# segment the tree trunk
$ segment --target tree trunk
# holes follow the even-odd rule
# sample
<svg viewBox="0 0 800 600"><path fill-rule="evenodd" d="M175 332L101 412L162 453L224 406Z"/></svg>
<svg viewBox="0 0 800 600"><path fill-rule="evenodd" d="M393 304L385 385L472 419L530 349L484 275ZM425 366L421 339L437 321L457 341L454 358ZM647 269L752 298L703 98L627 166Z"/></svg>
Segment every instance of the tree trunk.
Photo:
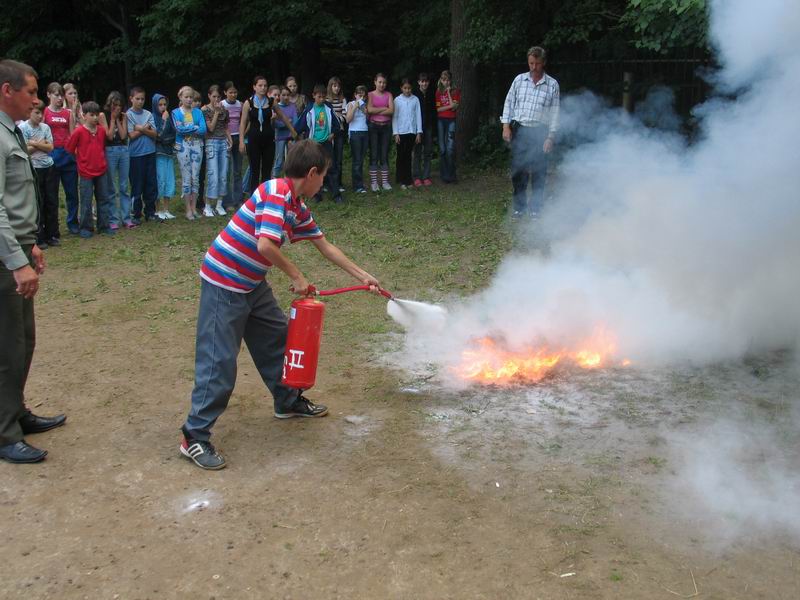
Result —
<svg viewBox="0 0 800 600"><path fill-rule="evenodd" d="M451 30L450 53L450 70L452 74L454 84L461 92L461 101L457 114L456 141L456 157L459 162L468 154L468 145L477 131L479 111L478 84L477 69L474 63L462 47L468 32L467 0L451 0Z"/></svg>
<svg viewBox="0 0 800 600"><path fill-rule="evenodd" d="M316 38L312 38L303 43L301 51L302 61L299 85L302 93L306 95L307 99L311 99L311 94L315 85L319 83L318 79L320 75L319 70L319 66L321 59L321 54L320 43Z"/></svg>
<svg viewBox="0 0 800 600"><path fill-rule="evenodd" d="M118 30L123 41L124 55L123 61L124 71L124 91L123 96L126 97L132 83L132 45L130 35L130 25L128 13L124 4L120 3L117 7L119 12L119 19L115 18L110 12L111 8L101 5L98 10L103 16L114 28Z"/></svg>

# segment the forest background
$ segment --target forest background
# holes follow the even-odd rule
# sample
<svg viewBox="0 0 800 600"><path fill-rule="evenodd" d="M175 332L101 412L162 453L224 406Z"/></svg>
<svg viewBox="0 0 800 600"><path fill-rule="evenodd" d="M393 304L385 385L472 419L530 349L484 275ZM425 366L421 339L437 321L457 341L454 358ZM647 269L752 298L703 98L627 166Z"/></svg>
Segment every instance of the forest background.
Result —
<svg viewBox="0 0 800 600"><path fill-rule="evenodd" d="M587 88L619 104L625 91L635 102L656 84L673 89L677 113L688 118L692 106L705 99L707 88L701 74L711 60L707 31L706 0L407 0L403 2L292 0L272 3L259 1L233 3L214 0L90 0L49 2L19 0L6 6L0 28L0 55L33 65L45 86L49 81L75 82L82 100L94 99L102 104L110 89L126 90L133 84L143 85L149 94L160 92L173 99L178 88L186 83L204 91L210 84L233 80L245 98L254 74L265 74L272 84L291 74L296 76L304 93L335 75L341 78L348 97L357 84L370 85L376 72L388 75L390 91L397 91L401 77L415 79L420 70L436 74L450 68L455 83L462 91L457 143L460 159L497 157L503 151L498 120L505 94L514 76L526 70L526 50L533 45L543 45L549 52L547 71L559 80L563 94Z"/></svg>

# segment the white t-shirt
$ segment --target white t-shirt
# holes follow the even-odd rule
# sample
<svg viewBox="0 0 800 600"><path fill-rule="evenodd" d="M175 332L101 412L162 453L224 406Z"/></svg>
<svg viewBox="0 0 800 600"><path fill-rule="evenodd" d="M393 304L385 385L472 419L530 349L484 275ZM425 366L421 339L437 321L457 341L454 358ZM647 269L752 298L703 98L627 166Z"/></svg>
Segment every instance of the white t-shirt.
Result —
<svg viewBox="0 0 800 600"><path fill-rule="evenodd" d="M349 124L348 129L350 135L354 132L364 132L368 131L367 115L363 111L357 108L354 113L353 119ZM362 99L363 100L354 100L348 103L346 107L345 113L349 112L351 106L355 104L360 107L366 107L366 101Z"/></svg>
<svg viewBox="0 0 800 600"><path fill-rule="evenodd" d="M33 127L29 121L23 121L19 126L24 138L26 142L32 141L44 141L53 144L53 139L51 130L49 126L42 121L38 127ZM31 154L31 158L34 168L46 168L53 166L54 162L51 156L46 152L39 150L34 150Z"/></svg>

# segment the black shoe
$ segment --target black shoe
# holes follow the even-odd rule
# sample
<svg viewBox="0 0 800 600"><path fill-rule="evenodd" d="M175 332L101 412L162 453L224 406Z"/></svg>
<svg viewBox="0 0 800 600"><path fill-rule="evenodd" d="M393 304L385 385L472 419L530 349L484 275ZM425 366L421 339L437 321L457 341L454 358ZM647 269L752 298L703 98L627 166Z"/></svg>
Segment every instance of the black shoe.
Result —
<svg viewBox="0 0 800 600"><path fill-rule="evenodd" d="M30 434L43 432L61 426L65 423L67 417L63 413L54 417L41 417L33 414L29 410L19 421L21 427L24 434Z"/></svg>
<svg viewBox="0 0 800 600"><path fill-rule="evenodd" d="M180 447L180 451L182 455L188 458L200 468L208 470L218 470L224 468L226 464L224 457L217 452L212 444L207 441L184 439Z"/></svg>
<svg viewBox="0 0 800 600"><path fill-rule="evenodd" d="M56 247L61 245L61 243L59 238L51 238L48 242L49 246L51 246Z"/></svg>
<svg viewBox="0 0 800 600"><path fill-rule="evenodd" d="M6 445L0 447L0 459L13 463L34 463L42 461L46 457L47 451L41 450L34 447L22 440L15 443Z"/></svg>
<svg viewBox="0 0 800 600"><path fill-rule="evenodd" d="M145 216L145 221L150 222L150 221L158 223L162 223L166 220L156 214L152 214L154 215Z"/></svg>
<svg viewBox="0 0 800 600"><path fill-rule="evenodd" d="M274 417L281 419L285 419L297 417L304 417L309 418L325 416L328 412L328 408L323 405L316 405L304 396L300 395L288 412L282 413L275 412Z"/></svg>
<svg viewBox="0 0 800 600"><path fill-rule="evenodd" d="M142 219L138 217L133 217L131 220L132 223L136 226L140 226L142 223Z"/></svg>

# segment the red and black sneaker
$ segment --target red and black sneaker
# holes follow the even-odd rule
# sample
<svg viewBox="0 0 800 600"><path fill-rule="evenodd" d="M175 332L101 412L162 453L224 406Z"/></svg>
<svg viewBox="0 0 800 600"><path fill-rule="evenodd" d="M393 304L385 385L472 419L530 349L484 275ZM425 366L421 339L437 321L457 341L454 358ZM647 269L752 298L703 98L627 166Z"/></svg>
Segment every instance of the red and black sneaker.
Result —
<svg viewBox="0 0 800 600"><path fill-rule="evenodd" d="M180 451L182 455L188 458L200 468L208 470L218 470L224 468L226 464L224 457L218 453L210 442L206 441L188 439L184 438L180 446Z"/></svg>

